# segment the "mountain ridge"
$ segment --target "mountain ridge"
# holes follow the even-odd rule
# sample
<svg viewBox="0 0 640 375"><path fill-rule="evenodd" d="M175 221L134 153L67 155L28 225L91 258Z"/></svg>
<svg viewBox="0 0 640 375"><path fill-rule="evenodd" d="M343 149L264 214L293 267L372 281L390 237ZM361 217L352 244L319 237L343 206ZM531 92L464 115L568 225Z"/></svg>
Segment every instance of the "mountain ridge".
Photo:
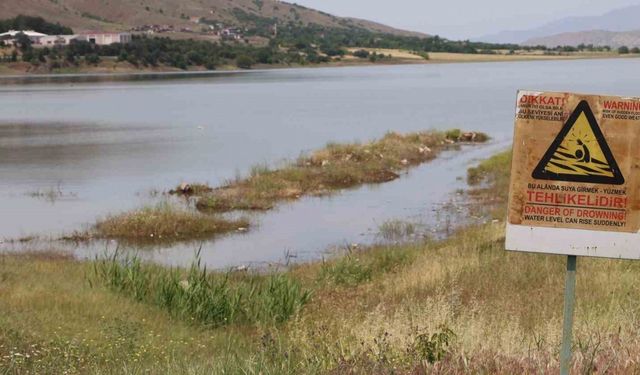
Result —
<svg viewBox="0 0 640 375"><path fill-rule="evenodd" d="M317 24L322 26L339 28L356 27L375 32L406 36L414 36L427 37L424 33L398 29L376 22L354 18L343 18L299 5L276 0L145 0L141 2L134 2L126 0L1 0L0 5L0 19L5 19L21 15L40 16L51 22L58 22L79 31L122 31L143 25L166 24L178 27L194 27L195 23L190 19L199 17L223 23L230 26L244 26L238 14L246 14L252 17L275 19L283 23L293 22L300 25Z"/></svg>
<svg viewBox="0 0 640 375"><path fill-rule="evenodd" d="M614 48L623 46L632 47L640 47L640 29L631 31L619 32L604 30L591 30L576 32L571 32L563 33L537 38L533 38L524 42L523 44L531 46L543 45L548 47L563 46L577 46L581 44L599 46L608 46Z"/></svg>
<svg viewBox="0 0 640 375"><path fill-rule="evenodd" d="M600 30L611 32L623 32L640 29L640 25L637 20L640 19L640 5L634 5L611 10L600 15L575 17L571 16L558 19L546 23L538 27L521 30L507 30L496 33L483 36L478 39L483 41L505 43L524 43L533 39L547 37L567 33L571 33Z"/></svg>

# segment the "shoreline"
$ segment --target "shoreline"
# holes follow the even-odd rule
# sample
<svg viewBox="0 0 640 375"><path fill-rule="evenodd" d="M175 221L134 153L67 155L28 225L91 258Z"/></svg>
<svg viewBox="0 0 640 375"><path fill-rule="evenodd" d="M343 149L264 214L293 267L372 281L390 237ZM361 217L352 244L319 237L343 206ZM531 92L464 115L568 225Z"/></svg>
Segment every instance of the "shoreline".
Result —
<svg viewBox="0 0 640 375"><path fill-rule="evenodd" d="M105 67L82 67L75 71L41 73L37 72L5 73L9 67L5 64L0 64L0 83L15 81L20 84L45 82L51 80L80 79L89 82L102 79L107 79L115 81L133 79L161 79L199 77L253 73L257 73L274 70L289 70L331 68L368 67L383 66L449 64L522 62L539 61L597 60L612 59L631 59L640 58L640 55L596 54L568 55L508 55L431 53L432 58L428 60L422 59L398 59L382 60L374 63L367 61L350 60L310 65L256 65L250 69L241 69L234 66L225 66L215 70L201 70L197 69L181 70L170 67L135 69L127 68L116 70L121 67L114 66L112 71L105 71Z"/></svg>

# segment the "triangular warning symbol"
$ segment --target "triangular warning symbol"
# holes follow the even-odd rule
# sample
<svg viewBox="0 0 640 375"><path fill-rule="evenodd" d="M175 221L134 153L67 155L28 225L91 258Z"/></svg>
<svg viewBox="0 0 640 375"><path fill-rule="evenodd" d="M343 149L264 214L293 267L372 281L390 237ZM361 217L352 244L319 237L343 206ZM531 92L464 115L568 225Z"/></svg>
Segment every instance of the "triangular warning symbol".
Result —
<svg viewBox="0 0 640 375"><path fill-rule="evenodd" d="M583 100L578 105L561 130L533 172L532 177L536 179L603 184L612 184L617 185L624 184L625 180L619 169L608 145L587 102Z"/></svg>

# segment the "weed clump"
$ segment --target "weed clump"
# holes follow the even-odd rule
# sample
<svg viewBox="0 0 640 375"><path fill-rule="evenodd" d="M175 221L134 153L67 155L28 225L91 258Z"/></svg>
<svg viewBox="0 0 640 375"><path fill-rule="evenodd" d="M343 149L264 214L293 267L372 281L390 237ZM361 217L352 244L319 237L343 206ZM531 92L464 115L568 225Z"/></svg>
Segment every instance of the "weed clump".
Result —
<svg viewBox="0 0 640 375"><path fill-rule="evenodd" d="M360 251L351 250L345 255L322 263L321 267L318 274L318 279L331 284L350 286L356 285L370 281L376 277L386 273L393 272L410 263L415 259L416 253L415 249L411 247L399 248L381 246L379 247L367 248Z"/></svg>
<svg viewBox="0 0 640 375"><path fill-rule="evenodd" d="M149 206L136 210L108 217L97 222L95 226L95 237L115 239L131 242L143 243L156 242L168 242L211 238L221 234L248 227L248 221L243 219L237 220L232 220L190 211L177 207L165 202L153 206Z"/></svg>

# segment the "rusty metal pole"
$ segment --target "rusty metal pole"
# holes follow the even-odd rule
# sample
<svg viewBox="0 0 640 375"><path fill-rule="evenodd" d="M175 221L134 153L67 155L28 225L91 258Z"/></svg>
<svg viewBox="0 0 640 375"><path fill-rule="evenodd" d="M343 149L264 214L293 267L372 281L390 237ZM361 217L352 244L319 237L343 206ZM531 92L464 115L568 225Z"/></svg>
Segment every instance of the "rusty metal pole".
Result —
<svg viewBox="0 0 640 375"><path fill-rule="evenodd" d="M571 353L572 343L572 334L573 320L575 301L576 271L577 257L570 254L567 259L564 300L564 314L563 327L562 346L560 356L560 375L569 375L570 373L572 352Z"/></svg>

